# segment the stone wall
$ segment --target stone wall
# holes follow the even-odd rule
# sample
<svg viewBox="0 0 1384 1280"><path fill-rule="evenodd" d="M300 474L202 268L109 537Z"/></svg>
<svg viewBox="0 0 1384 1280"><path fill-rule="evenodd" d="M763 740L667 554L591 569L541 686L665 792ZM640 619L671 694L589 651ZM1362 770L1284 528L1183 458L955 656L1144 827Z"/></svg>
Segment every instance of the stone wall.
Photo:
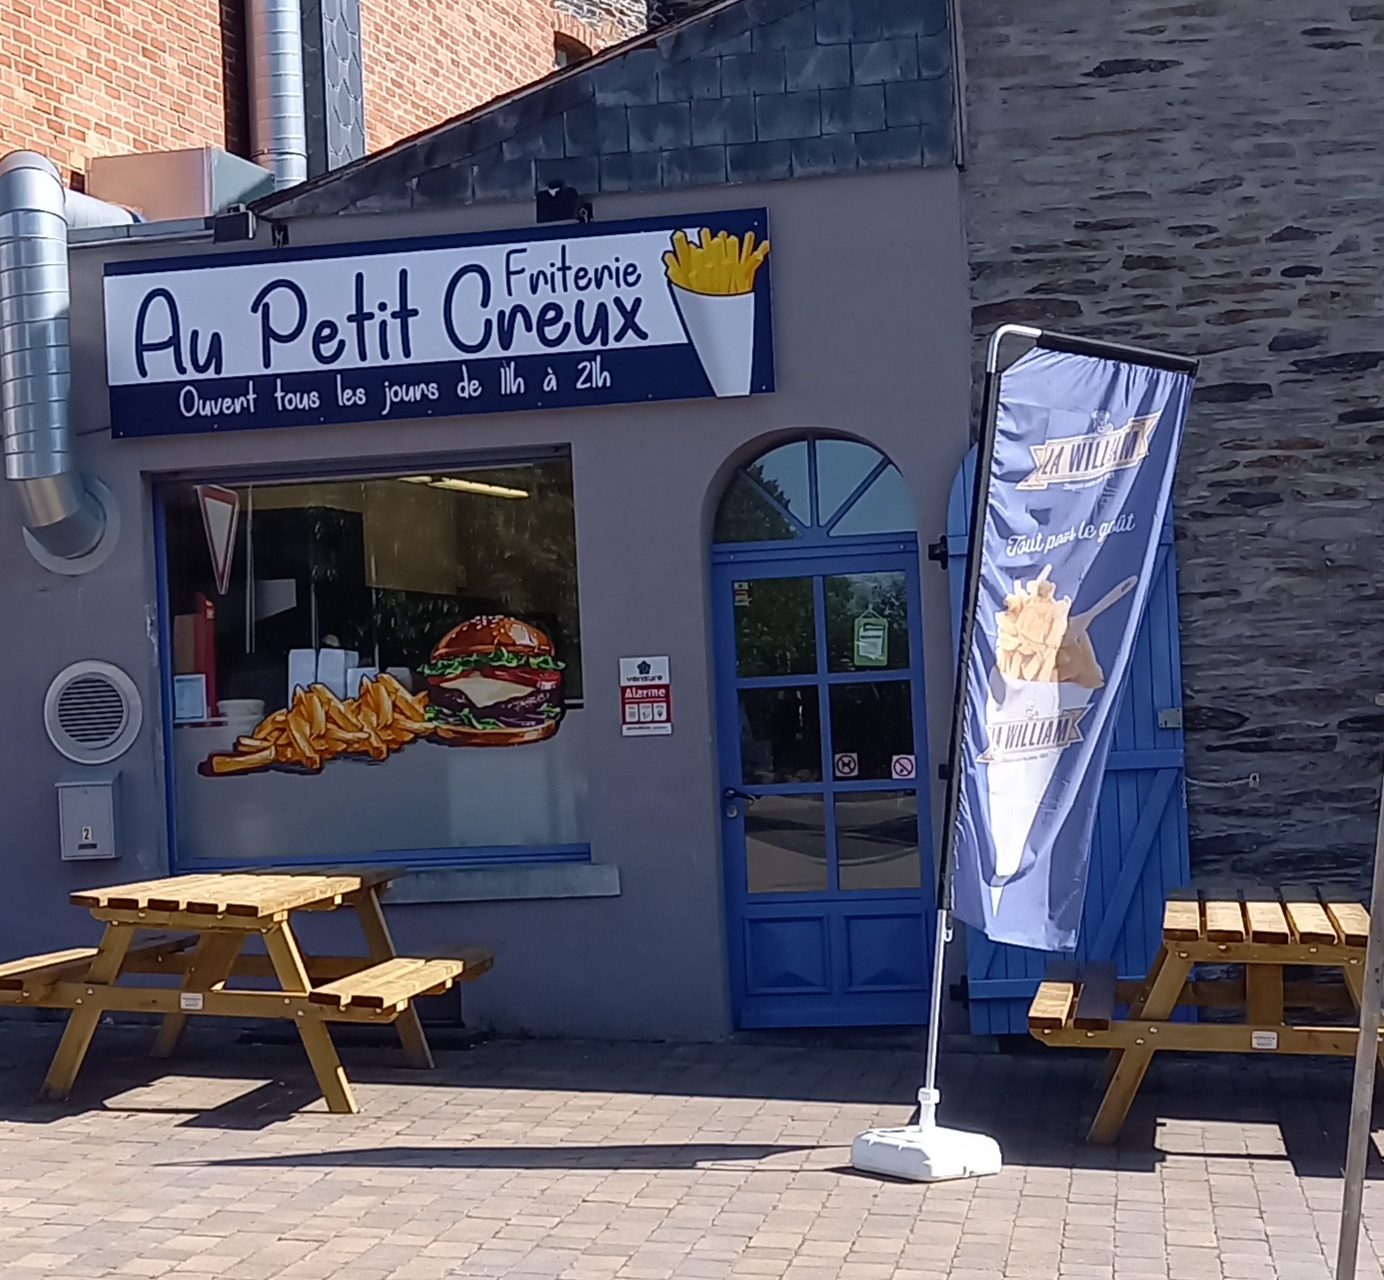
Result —
<svg viewBox="0 0 1384 1280"><path fill-rule="evenodd" d="M1384 5L1288 0L1253 6L1238 0L1127 0L1116 7L1090 0L960 0L968 95L965 189L972 264L975 352L998 324L1011 320L1193 353L1203 360L1175 493L1193 864L1196 879L1324 880L1362 877L1373 843L1384 721L1372 698L1384 688L1384 346L1379 257L1384 241L1384 182L1379 121L1384 115Z"/></svg>

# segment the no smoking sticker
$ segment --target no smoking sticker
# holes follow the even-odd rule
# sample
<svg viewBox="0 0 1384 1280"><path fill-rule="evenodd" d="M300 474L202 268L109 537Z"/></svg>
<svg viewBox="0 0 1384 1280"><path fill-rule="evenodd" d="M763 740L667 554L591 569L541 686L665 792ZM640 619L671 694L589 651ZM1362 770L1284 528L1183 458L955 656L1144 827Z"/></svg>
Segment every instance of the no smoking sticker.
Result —
<svg viewBox="0 0 1384 1280"><path fill-rule="evenodd" d="M916 774L916 767L915 756L911 755L896 755L892 757L891 766L891 778L903 780L913 779Z"/></svg>
<svg viewBox="0 0 1384 1280"><path fill-rule="evenodd" d="M834 771L837 778L849 779L857 777L859 769L857 752L839 752L834 755Z"/></svg>

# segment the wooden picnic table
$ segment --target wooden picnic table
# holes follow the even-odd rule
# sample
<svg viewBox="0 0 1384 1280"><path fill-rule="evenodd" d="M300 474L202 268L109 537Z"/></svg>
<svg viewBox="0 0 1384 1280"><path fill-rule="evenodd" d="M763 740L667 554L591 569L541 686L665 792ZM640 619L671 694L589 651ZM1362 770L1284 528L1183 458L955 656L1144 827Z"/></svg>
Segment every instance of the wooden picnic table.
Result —
<svg viewBox="0 0 1384 1280"><path fill-rule="evenodd" d="M1155 1051L1355 1055L1359 1028L1349 1025L1314 1025L1287 1018L1286 1011L1359 1013L1370 915L1362 905L1331 893L1243 889L1224 893L1188 894L1165 904L1162 944L1144 980L1120 983L1111 964L1051 965L1031 1004L1028 1017L1030 1035L1048 1045L1109 1050L1106 1091L1088 1135L1092 1142L1111 1143L1118 1135ZM1243 1010L1243 1021L1173 1020L1178 1007ZM1339 969L1344 982L1330 982L1323 975L1288 982L1284 970L1291 965ZM1236 966L1241 971L1193 981L1194 965ZM1128 1006L1127 1017L1114 1016L1119 1005ZM1384 1039L1379 1060L1384 1067Z"/></svg>
<svg viewBox="0 0 1384 1280"><path fill-rule="evenodd" d="M331 1112L352 1113L358 1110L328 1029L328 1023L396 1024L409 1065L429 1069L434 1062L413 1000L484 974L492 965L492 953L477 947L426 957L398 956L380 902L380 889L401 873L393 869L312 873L276 871L188 875L73 893L71 903L86 908L106 926L99 946L76 948L0 963L0 1004L72 1010L43 1087L47 1097L67 1098L102 1014L113 1011L163 1014L153 1053L157 1058L171 1056L189 1015L289 1019L296 1025L320 1089ZM307 956L294 935L291 916L298 911L328 911L344 907L354 910L364 934L366 957ZM118 983L127 976L152 974L180 976L179 984ZM270 979L275 985L230 988L237 978ZM264 954L243 951L251 938L262 940Z"/></svg>

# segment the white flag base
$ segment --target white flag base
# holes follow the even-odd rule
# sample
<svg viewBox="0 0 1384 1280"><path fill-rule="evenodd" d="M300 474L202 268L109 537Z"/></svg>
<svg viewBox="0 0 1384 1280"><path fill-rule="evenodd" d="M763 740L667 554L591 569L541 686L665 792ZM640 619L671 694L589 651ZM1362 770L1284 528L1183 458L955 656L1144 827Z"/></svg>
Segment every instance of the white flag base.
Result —
<svg viewBox="0 0 1384 1280"><path fill-rule="evenodd" d="M852 1145L851 1165L859 1171L918 1182L932 1182L998 1174L1003 1166L998 1142L985 1135L944 1128L936 1126L936 1110L940 1097L939 1090L922 1088L918 1094L920 1112L917 1124L898 1128L869 1130L857 1136Z"/></svg>

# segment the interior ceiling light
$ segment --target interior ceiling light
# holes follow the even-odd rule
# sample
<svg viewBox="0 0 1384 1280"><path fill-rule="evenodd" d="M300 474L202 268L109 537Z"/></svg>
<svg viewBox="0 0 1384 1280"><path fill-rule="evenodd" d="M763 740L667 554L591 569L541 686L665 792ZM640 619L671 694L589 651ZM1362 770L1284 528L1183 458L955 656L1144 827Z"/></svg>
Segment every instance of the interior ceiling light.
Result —
<svg viewBox="0 0 1384 1280"><path fill-rule="evenodd" d="M454 491L508 499L527 499L530 495L528 491L511 487L452 477L436 477L423 475L399 477L402 482L427 485L431 487Z"/></svg>

